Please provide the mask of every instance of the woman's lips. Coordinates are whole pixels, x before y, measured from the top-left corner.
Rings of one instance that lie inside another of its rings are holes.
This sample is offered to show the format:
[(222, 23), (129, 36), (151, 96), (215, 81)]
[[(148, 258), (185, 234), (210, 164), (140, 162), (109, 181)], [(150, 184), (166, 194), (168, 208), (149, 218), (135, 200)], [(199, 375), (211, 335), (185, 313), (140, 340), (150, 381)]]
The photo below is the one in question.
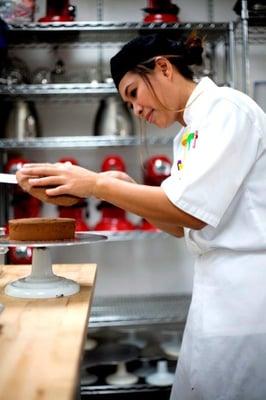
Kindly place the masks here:
[(153, 110), (150, 110), (152, 111), (148, 112), (145, 118), (147, 121), (147, 122), (152, 123), (152, 118)]

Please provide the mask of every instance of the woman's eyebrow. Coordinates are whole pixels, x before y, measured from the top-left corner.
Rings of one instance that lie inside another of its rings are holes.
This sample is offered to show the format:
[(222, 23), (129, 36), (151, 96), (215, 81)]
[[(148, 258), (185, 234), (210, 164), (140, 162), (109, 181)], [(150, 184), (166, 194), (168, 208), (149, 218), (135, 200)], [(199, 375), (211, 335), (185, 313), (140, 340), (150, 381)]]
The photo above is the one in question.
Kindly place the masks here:
[(128, 97), (129, 97), (128, 89), (129, 89), (130, 84), (126, 86), (125, 91), (125, 96)]

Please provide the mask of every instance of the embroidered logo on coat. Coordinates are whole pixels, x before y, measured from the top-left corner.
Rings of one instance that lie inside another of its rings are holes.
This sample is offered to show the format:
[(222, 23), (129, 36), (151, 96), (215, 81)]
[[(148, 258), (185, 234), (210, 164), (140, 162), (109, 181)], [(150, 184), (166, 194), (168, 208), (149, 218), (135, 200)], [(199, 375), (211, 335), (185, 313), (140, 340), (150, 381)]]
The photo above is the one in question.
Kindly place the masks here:
[(194, 132), (185, 131), (182, 136), (181, 141), (181, 145), (182, 147), (180, 152), (182, 155), (181, 159), (178, 159), (177, 163), (177, 167), (179, 171), (183, 169), (184, 167), (187, 153), (192, 149), (190, 148), (195, 148), (196, 146), (197, 140), (199, 135), (197, 130)]

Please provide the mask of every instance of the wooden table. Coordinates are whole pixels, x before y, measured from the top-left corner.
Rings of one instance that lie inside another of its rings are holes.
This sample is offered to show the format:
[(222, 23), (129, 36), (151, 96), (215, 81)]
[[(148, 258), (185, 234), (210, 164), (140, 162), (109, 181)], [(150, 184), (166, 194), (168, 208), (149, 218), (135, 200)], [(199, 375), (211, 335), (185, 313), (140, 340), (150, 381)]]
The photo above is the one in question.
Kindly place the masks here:
[(0, 400), (63, 400), (74, 399), (76, 390), (78, 384), (79, 368), (87, 330), (89, 316), (96, 276), (96, 265), (92, 264), (53, 265), (53, 270), (57, 274), (77, 281), (81, 286), (80, 292), (72, 296), (52, 299), (20, 299), (4, 295), (4, 288), (7, 283), (29, 274), (31, 266), (21, 266), (15, 265), (3, 266), (0, 275), (0, 303), (5, 304), (5, 309), (0, 315)]

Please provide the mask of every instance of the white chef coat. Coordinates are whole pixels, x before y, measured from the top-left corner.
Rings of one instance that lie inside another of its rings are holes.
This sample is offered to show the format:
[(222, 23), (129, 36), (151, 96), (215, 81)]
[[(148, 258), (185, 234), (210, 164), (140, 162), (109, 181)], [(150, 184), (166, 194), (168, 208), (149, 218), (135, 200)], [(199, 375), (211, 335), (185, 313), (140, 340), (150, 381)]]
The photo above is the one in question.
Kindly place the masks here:
[(176, 378), (172, 391), (171, 400), (266, 400), (266, 119), (265, 114), (253, 100), (241, 92), (225, 87), (219, 88), (208, 78), (203, 78), (196, 87), (188, 100), (184, 116), (185, 125), (174, 140), (174, 159), (170, 177), (162, 183), (162, 187), (171, 202), (179, 208), (208, 224), (199, 231), (185, 228), (185, 238), (189, 248), (195, 256), (195, 270), (192, 299), (184, 335), (181, 353), (178, 364)]

